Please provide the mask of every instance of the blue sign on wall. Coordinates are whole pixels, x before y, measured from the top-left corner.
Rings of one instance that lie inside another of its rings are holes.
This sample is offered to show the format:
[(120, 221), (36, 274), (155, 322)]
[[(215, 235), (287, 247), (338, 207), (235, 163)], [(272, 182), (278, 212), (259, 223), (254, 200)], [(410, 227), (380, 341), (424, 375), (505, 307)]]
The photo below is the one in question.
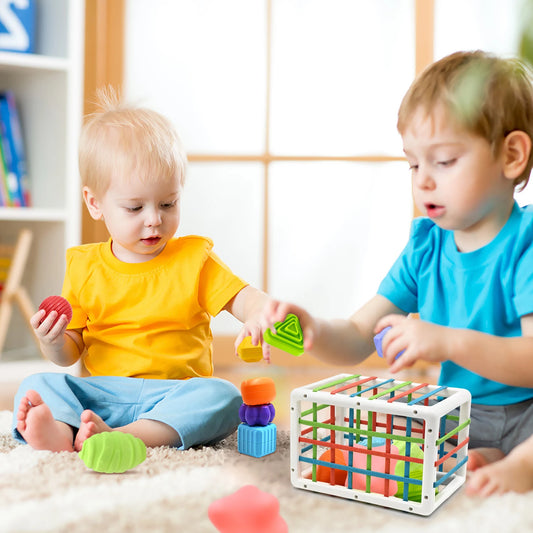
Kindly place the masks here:
[(28, 53), (34, 53), (35, 21), (35, 7), (34, 0), (0, 0), (0, 50)]

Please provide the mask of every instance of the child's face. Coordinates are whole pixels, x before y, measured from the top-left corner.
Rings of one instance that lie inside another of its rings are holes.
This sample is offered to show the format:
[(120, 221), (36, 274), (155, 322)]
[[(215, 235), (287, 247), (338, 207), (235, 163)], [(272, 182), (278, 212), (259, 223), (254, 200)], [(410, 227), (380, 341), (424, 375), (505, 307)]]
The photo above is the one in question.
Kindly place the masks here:
[(414, 201), (421, 212), (429, 217), (440, 227), (454, 231), (457, 245), (461, 249), (461, 241), (474, 249), (487, 243), (497, 234), (509, 214), (513, 196), (513, 183), (503, 175), (503, 156), (495, 157), (487, 140), (450, 124), (442, 108), (437, 110), (429, 117), (420, 111), (416, 111), (409, 126), (402, 134), (404, 150), (412, 172), (412, 185)]
[(96, 202), (112, 239), (112, 249), (115, 256), (122, 261), (131, 263), (147, 261), (158, 255), (162, 251), (169, 239), (173, 237), (179, 225), (180, 217), (180, 188), (178, 178), (147, 183), (137, 178), (133, 177), (127, 180), (114, 179), (100, 201)]

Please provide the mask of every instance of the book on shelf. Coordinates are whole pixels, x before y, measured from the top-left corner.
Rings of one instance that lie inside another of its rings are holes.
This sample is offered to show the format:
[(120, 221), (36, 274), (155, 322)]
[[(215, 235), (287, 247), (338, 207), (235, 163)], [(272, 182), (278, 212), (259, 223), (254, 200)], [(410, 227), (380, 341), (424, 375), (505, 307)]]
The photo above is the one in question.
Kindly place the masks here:
[(0, 147), (4, 179), (4, 186), (1, 192), (4, 206), (27, 207), (31, 205), (31, 201), (27, 177), (26, 166), (25, 149), (22, 134), (20, 119), (13, 92), (6, 91), (0, 94)]

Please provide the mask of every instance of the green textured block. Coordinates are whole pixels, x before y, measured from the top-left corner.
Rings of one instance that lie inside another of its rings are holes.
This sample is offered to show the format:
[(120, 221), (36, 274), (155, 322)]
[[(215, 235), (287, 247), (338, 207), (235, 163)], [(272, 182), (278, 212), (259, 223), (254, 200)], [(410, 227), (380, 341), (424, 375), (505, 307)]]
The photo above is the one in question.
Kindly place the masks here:
[(277, 333), (273, 333), (269, 327), (264, 333), (264, 340), (269, 344), (285, 351), (295, 356), (299, 356), (304, 353), (303, 342), (303, 333), (297, 316), (289, 313), (283, 322), (276, 322), (274, 326)]
[(82, 449), (78, 454), (88, 468), (101, 473), (122, 473), (135, 467), (143, 462), (146, 458), (146, 447), (142, 440), (130, 434), (116, 431), (112, 432), (103, 432), (92, 436), (83, 443)]

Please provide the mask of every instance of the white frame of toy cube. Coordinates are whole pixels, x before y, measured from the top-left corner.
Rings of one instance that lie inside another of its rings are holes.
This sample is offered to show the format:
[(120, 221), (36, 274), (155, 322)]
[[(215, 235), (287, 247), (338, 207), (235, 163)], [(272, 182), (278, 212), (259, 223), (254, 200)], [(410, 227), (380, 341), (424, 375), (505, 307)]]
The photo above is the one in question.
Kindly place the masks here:
[[(466, 465), (468, 457), (468, 439), (470, 419), (471, 393), (465, 389), (436, 386), (425, 383), (346, 374), (340, 374), (293, 390), (291, 394), (291, 430), (290, 457), (291, 481), (294, 487), (391, 508), (425, 516), (429, 515), (459, 489), (466, 479)], [(310, 447), (318, 448), (318, 445), (310, 445), (300, 440), (305, 429), (316, 424), (301, 418), (302, 406), (315, 405), (314, 411), (327, 407), (334, 408), (335, 418), (332, 424), (325, 424), (327, 433), (334, 434), (335, 442), (344, 442), (346, 435), (345, 411), (349, 409), (381, 415), (390, 415), (423, 422), (423, 456), (422, 494), (420, 502), (369, 492), (362, 490), (309, 479), (310, 462), (316, 464), (316, 459), (311, 460), (305, 455)], [(455, 449), (454, 466), (445, 472), (436, 464), (443, 461), (443, 448), (442, 421), (456, 408), (460, 409), (455, 431), (458, 445)], [(353, 389), (333, 394), (326, 390), (315, 390), (338, 387), (339, 382), (350, 385), (364, 381), (365, 387), (359, 395), (349, 396), (354, 393)], [(395, 400), (416, 394), (413, 405)], [(428, 399), (436, 403), (429, 406)], [(428, 405), (420, 404), (421, 400)]]

